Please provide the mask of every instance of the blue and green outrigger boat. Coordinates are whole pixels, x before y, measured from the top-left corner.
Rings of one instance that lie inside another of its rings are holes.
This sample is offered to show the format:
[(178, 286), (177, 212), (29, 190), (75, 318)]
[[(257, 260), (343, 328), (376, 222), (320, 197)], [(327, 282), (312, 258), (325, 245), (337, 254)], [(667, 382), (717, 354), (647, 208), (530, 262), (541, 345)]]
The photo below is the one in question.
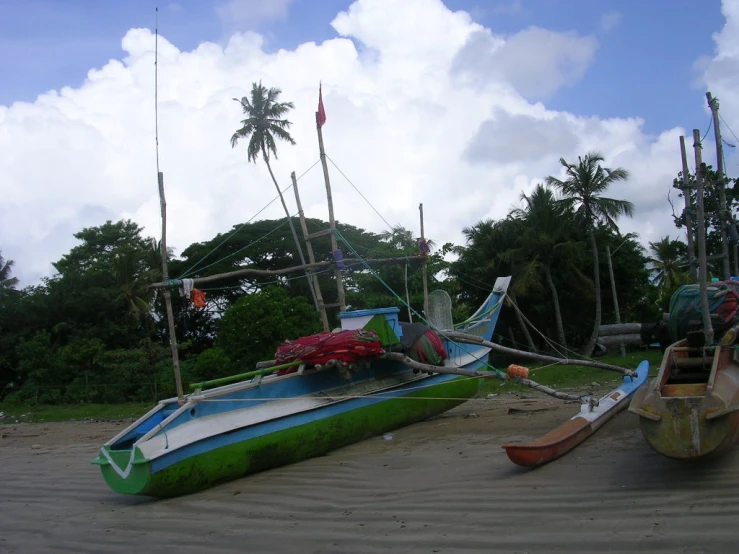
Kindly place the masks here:
[[(113, 490), (120, 493), (164, 497), (186, 494), (257, 472), (307, 459), (362, 440), (435, 416), (461, 404), (476, 394), (480, 379), (453, 373), (454, 369), (467, 370), (485, 369), (490, 349), (486, 346), (452, 341), (439, 331), (447, 357), (443, 362), (443, 373), (419, 371), (400, 361), (379, 356), (357, 365), (349, 373), (336, 364), (299, 364), (296, 371), (284, 374), (277, 365), (237, 377), (237, 381), (214, 388), (198, 387), (181, 400), (176, 397), (161, 401), (150, 411), (103, 445), (93, 463), (100, 466), (104, 479)], [(492, 292), (471, 319), (454, 329), (491, 341), (510, 278), (497, 278)], [(373, 328), (381, 320), (392, 340), (383, 340), (383, 346), (394, 342), (395, 351), (406, 324), (398, 323), (397, 308), (341, 313), (342, 329)]]

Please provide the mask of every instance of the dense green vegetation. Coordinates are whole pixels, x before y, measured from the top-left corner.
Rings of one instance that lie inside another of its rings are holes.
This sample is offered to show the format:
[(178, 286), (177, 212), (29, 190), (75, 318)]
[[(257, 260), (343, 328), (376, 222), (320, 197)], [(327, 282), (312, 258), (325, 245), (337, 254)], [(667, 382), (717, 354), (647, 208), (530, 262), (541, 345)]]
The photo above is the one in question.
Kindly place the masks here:
[[(509, 346), (551, 352), (567, 348), (589, 357), (595, 352), (598, 325), (616, 320), (605, 253), (610, 248), (622, 321), (647, 322), (659, 320), (674, 290), (689, 279), (686, 244), (668, 237), (652, 243), (648, 253), (635, 235), (619, 233), (618, 218), (634, 215), (632, 203), (618, 197), (618, 184), (629, 177), (626, 168), (607, 168), (601, 155), (592, 151), (573, 163), (562, 160), (564, 175), (546, 179), (503, 219), (480, 221), (463, 230), (466, 244), (435, 245), (428, 259), (429, 290), (444, 289), (451, 295), (455, 320), (467, 317), (487, 297), (497, 276), (511, 275), (510, 302), (502, 312), (495, 340)], [(161, 280), (160, 245), (132, 221), (124, 220), (83, 229), (74, 235), (79, 243), (53, 264), (55, 273), (36, 285), (20, 288), (12, 274), (14, 261), (0, 257), (0, 402), (8, 414), (29, 405), (88, 405), (154, 401), (175, 392), (162, 290), (149, 286)], [(173, 289), (173, 305), (183, 381), (204, 380), (252, 369), (257, 361), (272, 358), (280, 342), (321, 329), (306, 273), (293, 273), (277, 277), (230, 277), (202, 287), (207, 296), (206, 308), (197, 308)], [(302, 263), (293, 231), (300, 222), (286, 219), (249, 222), (226, 229), (208, 241), (188, 245), (178, 256), (168, 252), (170, 278), (202, 277), (245, 268), (278, 270)], [(347, 304), (353, 309), (401, 305), (401, 319), (408, 320), (409, 311), (422, 312), (423, 300), (420, 261), (379, 266), (374, 274), (361, 262), (347, 262), (344, 274)], [(232, 138), (232, 146), (247, 140), (247, 160), (269, 162), (276, 154), (276, 139), (293, 144), (284, 115), (292, 104), (277, 102), (280, 91), (255, 85), (250, 98), (240, 99), (245, 118)], [(419, 255), (419, 238), (400, 226), (379, 234), (338, 223), (340, 245), (345, 257), (380, 258)], [(706, 191), (708, 254), (720, 253), (717, 181), (712, 177)], [(336, 302), (336, 285), (331, 267), (317, 273), (326, 303)], [(313, 242), (317, 261), (332, 261), (333, 255), (327, 236)], [(727, 194), (731, 214), (735, 213), (739, 197), (737, 180), (729, 180)], [(309, 233), (327, 228), (327, 222), (308, 219)], [(339, 326), (337, 310), (328, 312), (331, 326)], [(583, 382), (600, 381), (589, 372), (581, 372)], [(684, 230), (685, 220), (676, 214), (675, 227)], [(720, 260), (710, 262), (716, 276)], [(554, 374), (542, 369), (542, 381)], [(407, 296), (411, 311), (403, 304)], [(560, 378), (568, 373), (558, 368)]]

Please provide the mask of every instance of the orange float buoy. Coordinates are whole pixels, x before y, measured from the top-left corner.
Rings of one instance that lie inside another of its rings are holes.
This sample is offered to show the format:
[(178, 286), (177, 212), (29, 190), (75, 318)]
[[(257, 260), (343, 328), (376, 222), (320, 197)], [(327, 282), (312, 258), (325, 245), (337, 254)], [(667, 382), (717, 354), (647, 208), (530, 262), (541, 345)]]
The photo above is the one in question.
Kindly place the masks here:
[(513, 377), (528, 378), (529, 374), (529, 368), (520, 365), (512, 364), (508, 366), (508, 372), (509, 376)]

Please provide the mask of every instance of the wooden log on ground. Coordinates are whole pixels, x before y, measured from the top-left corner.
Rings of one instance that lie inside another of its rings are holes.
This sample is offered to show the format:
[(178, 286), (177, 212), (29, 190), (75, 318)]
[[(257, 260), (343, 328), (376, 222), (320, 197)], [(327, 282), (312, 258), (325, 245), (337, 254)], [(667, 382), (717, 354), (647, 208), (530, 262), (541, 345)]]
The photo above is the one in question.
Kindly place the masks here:
[(634, 371), (621, 367), (609, 364), (588, 360), (560, 358), (513, 349), (487, 341), (478, 336), (457, 332), (444, 332), (444, 336), (456, 341), (474, 344), (481, 344), (495, 351), (502, 353), (530, 359), (546, 363), (550, 363), (560, 365), (578, 365), (586, 367), (593, 367), (618, 372), (628, 376), (634, 376)]
[(642, 339), (640, 334), (619, 334), (617, 335), (599, 336), (598, 341), (601, 344), (605, 346), (619, 345), (622, 344), (634, 344), (641, 343)]
[(617, 335), (638, 334), (641, 330), (641, 323), (622, 323), (620, 324), (613, 324), (601, 325), (599, 328), (599, 337), (611, 336), (612, 335)]

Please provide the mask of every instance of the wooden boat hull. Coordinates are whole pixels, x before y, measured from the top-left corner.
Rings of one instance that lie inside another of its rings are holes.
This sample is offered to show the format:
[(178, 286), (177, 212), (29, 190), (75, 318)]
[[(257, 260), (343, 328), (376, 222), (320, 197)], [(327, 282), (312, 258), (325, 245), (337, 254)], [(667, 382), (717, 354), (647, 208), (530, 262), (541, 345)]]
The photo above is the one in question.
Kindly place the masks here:
[(527, 443), (508, 443), (503, 445), (510, 460), (518, 465), (526, 467), (538, 467), (562, 457), (583, 442), (614, 416), (627, 407), (628, 400), (638, 388), (642, 386), (646, 381), (649, 369), (649, 363), (643, 360), (638, 367), (636, 378), (624, 377), (624, 383), (599, 400), (598, 406), (592, 407), (587, 403), (582, 404), (580, 412), (555, 429), (535, 440)]
[(736, 445), (739, 440), (739, 365), (734, 360), (734, 348), (716, 347), (707, 379), (702, 382), (680, 382), (675, 379), (676, 367), (687, 366), (682, 351), (688, 348), (686, 341), (679, 341), (668, 348), (659, 374), (654, 380), (637, 392), (628, 410), (640, 416), (640, 428), (645, 439), (652, 449), (669, 458), (681, 460), (698, 460), (721, 455)]
[(170, 455), (149, 460), (140, 447), (129, 450), (113, 450), (107, 445), (95, 462), (101, 466), (103, 477), (110, 488), (119, 493), (165, 497), (193, 493), (217, 484), (258, 472), (318, 456), (339, 448), (428, 418), (455, 407), (476, 394), (479, 380), (452, 376), (437, 376), (435, 384), (427, 383), (421, 390), (411, 386), (392, 392), (396, 396), (389, 398), (362, 398), (268, 422), (259, 429), (246, 428), (230, 433), (209, 436), (185, 451), (177, 450)]
[[(163, 401), (148, 413), (106, 443), (92, 463), (100, 466), (104, 479), (111, 489), (120, 493), (164, 497), (187, 494), (246, 475), (324, 454), (334, 449), (432, 417), (461, 404), (476, 394), (480, 379), (456, 375), (419, 373), (398, 361), (378, 358), (366, 367), (356, 367), (348, 373), (329, 366), (304, 368), (295, 373), (259, 377), (188, 395), (183, 406), (174, 398)], [(500, 278), (491, 294), (463, 331), (490, 340), (500, 313), (500, 307), (510, 279)], [(443, 339), (448, 357), (444, 365), (474, 370), (484, 369), (489, 352), (489, 347), (458, 343)]]

